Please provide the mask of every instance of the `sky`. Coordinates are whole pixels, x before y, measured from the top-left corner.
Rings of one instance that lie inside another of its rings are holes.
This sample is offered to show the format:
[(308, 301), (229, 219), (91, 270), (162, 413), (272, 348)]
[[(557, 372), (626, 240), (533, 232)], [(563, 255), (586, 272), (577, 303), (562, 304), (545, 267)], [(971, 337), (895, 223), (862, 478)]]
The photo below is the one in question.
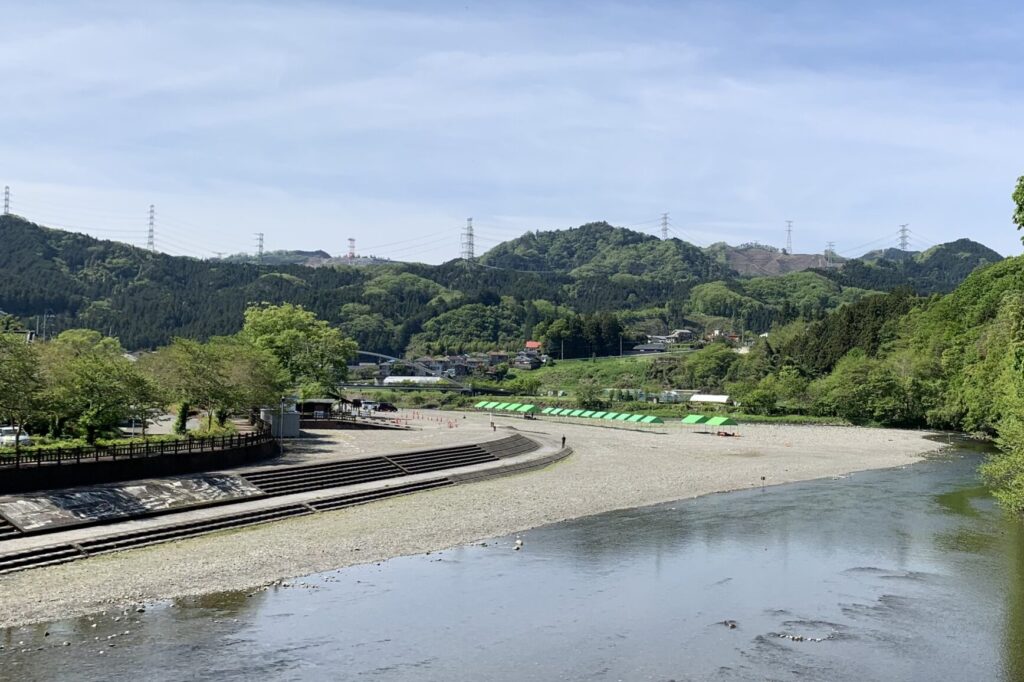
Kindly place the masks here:
[(563, 229), (599, 219), (658, 235), (662, 213), (669, 213), (671, 234), (702, 246), (719, 241), (786, 246), (786, 220), (792, 220), (795, 252), (820, 253), (830, 241), (843, 257), (897, 244), (899, 224), (908, 224), (911, 249), (969, 236), (1008, 256), (1022, 253), (1009, 198), (1024, 161), (1024, 2), (733, 2), (255, 2), (3, 2), (4, 40), (0, 44), (0, 184), (11, 187), (11, 211), (43, 224), (145, 245), (149, 205), (155, 205), (156, 247), (169, 253), (201, 257), (256, 250), (256, 233), (264, 233), (265, 249), (322, 249), (339, 256), (353, 237), (359, 254), (436, 263), (458, 257), (465, 218), (474, 218), (477, 254), (529, 230)]

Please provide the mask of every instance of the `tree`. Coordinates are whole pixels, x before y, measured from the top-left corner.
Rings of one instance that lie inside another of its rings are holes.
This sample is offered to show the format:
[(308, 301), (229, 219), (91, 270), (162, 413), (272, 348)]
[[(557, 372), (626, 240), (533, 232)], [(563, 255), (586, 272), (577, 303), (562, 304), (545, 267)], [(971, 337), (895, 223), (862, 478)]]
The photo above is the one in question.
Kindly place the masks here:
[(84, 435), (89, 443), (93, 443), (100, 433), (114, 430), (120, 422), (132, 417), (142, 418), (160, 403), (160, 396), (156, 386), (149, 377), (143, 375), (132, 360), (125, 357), (119, 343), (92, 330), (69, 330), (62, 333), (45, 348), (45, 364), (48, 381), (47, 400), (56, 417)]
[(583, 379), (578, 385), (576, 392), (576, 400), (578, 407), (589, 409), (600, 407), (602, 403), (601, 396), (601, 390), (595, 382), (589, 379)]
[(43, 378), (40, 358), (36, 347), (25, 342), (24, 338), (7, 334), (0, 334), (0, 419), (16, 428), (15, 451), (20, 451), (20, 438), (26, 423), (39, 416), (42, 411), (42, 398)]
[[(1024, 175), (1018, 178), (1017, 184), (1012, 196), (1015, 206), (1015, 210), (1013, 216), (1013, 221), (1017, 226), (1017, 230), (1024, 229)], [(1024, 241), (1024, 236), (1021, 240)]]
[(204, 409), (208, 416), (208, 425), (212, 425), (214, 409), (230, 403), (231, 389), (229, 378), (221, 360), (221, 354), (209, 344), (203, 344), (190, 340), (177, 338), (168, 346), (160, 349), (145, 359), (146, 370), (177, 400)]
[(356, 344), (326, 322), (318, 319), (315, 314), (297, 305), (285, 304), (280, 306), (266, 305), (249, 307), (246, 311), (242, 334), (243, 338), (259, 348), (267, 350), (275, 356), (294, 386), (307, 386), (318, 385), (323, 392), (332, 392), (347, 376), (347, 362), (356, 355)]
[(264, 405), (273, 405), (279, 401), (288, 384), (288, 377), (271, 351), (249, 344), (242, 336), (212, 338), (208, 345), (218, 363), (218, 369), (225, 382), (221, 403), (218, 407), (225, 410), (238, 410)]

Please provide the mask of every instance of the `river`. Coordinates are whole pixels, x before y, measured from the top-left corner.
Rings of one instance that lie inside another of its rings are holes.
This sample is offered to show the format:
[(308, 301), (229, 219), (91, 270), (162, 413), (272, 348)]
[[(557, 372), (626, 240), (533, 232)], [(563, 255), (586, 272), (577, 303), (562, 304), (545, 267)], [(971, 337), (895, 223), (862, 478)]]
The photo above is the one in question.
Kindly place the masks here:
[(0, 632), (0, 680), (709, 680), (1024, 680), (1024, 523), (1004, 517), (976, 478), (979, 453), (963, 448), (907, 468), (709, 496), (670, 504), (604, 514), (529, 531), (517, 551), (516, 535), (451, 550), (324, 573), (252, 593), (223, 593), (149, 606), (145, 612), (111, 613)]

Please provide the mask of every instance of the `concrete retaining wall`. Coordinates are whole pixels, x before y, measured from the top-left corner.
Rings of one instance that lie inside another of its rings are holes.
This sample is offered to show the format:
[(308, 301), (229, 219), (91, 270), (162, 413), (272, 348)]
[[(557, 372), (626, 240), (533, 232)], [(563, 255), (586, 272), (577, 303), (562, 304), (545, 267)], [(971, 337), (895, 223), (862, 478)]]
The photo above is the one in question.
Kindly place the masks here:
[(79, 463), (55, 463), (0, 469), (0, 494), (24, 493), (44, 490), (159, 477), (223, 469), (256, 463), (277, 455), (279, 451), (277, 442), (270, 441), (236, 449), (206, 452), (167, 454), (143, 458), (92, 461)]

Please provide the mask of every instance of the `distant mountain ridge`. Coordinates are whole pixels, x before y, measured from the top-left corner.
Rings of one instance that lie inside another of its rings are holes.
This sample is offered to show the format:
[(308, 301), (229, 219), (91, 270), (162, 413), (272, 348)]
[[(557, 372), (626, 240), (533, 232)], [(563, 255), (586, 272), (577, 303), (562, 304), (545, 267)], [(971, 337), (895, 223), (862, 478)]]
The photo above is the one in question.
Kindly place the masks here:
[[(263, 302), (300, 304), (354, 336), (363, 348), (393, 354), (512, 344), (517, 335), (528, 339), (534, 325), (566, 315), (615, 313), (637, 330), (654, 334), (695, 319), (699, 325), (760, 331), (797, 319), (811, 320), (873, 292), (909, 285), (921, 294), (949, 290), (974, 269), (1000, 256), (969, 239), (939, 246), (900, 262), (849, 260), (834, 268), (802, 267), (801, 255), (789, 256), (759, 245), (698, 247), (678, 239), (665, 239), (600, 222), (566, 230), (531, 232), (498, 245), (475, 260), (456, 259), (440, 265), (373, 260), (361, 267), (346, 258), (333, 258), (325, 251), (266, 252), (262, 262), (242, 259), (205, 260), (155, 253), (124, 244), (39, 226), (15, 216), (0, 216), (0, 307), (32, 326), (45, 316), (50, 331), (83, 326), (119, 337), (126, 348), (139, 349), (167, 343), (174, 336), (201, 338), (237, 332), (246, 305)], [(729, 254), (739, 254), (763, 268), (745, 277), (729, 264)], [(779, 275), (770, 274), (771, 264), (795, 269)], [(757, 261), (760, 251), (770, 254), (771, 260)], [(293, 262), (315, 261), (316, 268)]]

